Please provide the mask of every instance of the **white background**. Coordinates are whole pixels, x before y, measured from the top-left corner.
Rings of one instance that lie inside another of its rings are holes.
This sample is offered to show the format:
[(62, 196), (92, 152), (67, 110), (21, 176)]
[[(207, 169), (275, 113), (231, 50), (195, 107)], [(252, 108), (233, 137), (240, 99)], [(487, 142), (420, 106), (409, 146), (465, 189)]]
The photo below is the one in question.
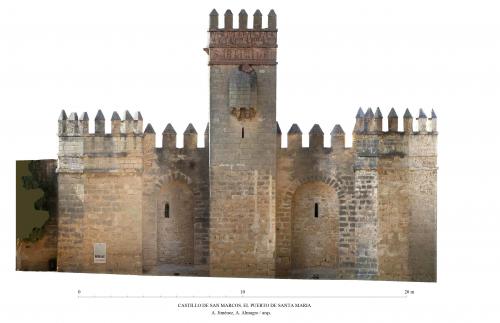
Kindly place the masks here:
[[(406, 289), (414, 290), (416, 294), (406, 299), (348, 299), (312, 300), (312, 310), (273, 310), (273, 319), (382, 322), (498, 322), (500, 249), (499, 175), (500, 37), (499, 7), (492, 1), (303, 1), (299, 2), (255, 1), (27, 1), (0, 1), (0, 106), (3, 123), (1, 127), (2, 212), (0, 228), (1, 321), (76, 322), (110, 320), (114, 322), (151, 321), (215, 320), (206, 310), (178, 310), (176, 300), (78, 300), (76, 294), (78, 289), (87, 294), (237, 295), (242, 288), (250, 295), (399, 295)], [(229, 7), (235, 15), (244, 7), (251, 16), (257, 7), (266, 15), (272, 7), (278, 15), (278, 73), (277, 116), (284, 134), (295, 121), (306, 134), (315, 122), (324, 129), (326, 142), (335, 123), (340, 123), (346, 132), (348, 145), (357, 107), (380, 107), (385, 117), (392, 106), (401, 117), (407, 107), (416, 116), (420, 107), (428, 113), (434, 108), (439, 118), (438, 237), (438, 283), (420, 283), (189, 278), (15, 272), (15, 159), (52, 159), (57, 157), (57, 120), (60, 110), (88, 112), (92, 121), (99, 107), (109, 121), (113, 110), (141, 110), (145, 124), (152, 122), (159, 144), (161, 131), (170, 121), (180, 135), (191, 121), (201, 135), (208, 120), (208, 78), (207, 55), (201, 50), (207, 43), (208, 13), (215, 7), (221, 15)]]

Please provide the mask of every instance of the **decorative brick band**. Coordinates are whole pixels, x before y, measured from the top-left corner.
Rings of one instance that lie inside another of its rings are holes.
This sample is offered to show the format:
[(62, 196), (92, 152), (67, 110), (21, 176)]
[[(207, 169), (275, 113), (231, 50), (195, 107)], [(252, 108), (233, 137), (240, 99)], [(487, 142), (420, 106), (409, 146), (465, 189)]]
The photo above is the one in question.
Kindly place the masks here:
[(220, 47), (229, 48), (277, 48), (277, 31), (222, 31), (209, 31), (209, 48), (222, 48)]
[(205, 50), (209, 56), (209, 65), (238, 65), (242, 64), (263, 65), (276, 65), (277, 39), (277, 31), (263, 30), (256, 31), (212, 30), (209, 33), (209, 45)]
[(209, 55), (209, 65), (239, 65), (243, 64), (256, 65), (276, 65), (276, 48), (208, 48), (207, 51)]

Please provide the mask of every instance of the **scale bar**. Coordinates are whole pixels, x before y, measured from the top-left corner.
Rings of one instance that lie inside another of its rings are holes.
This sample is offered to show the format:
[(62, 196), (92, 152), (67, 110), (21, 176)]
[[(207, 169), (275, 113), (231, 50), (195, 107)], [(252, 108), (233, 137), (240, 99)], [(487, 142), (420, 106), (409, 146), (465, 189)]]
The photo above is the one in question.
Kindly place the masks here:
[(239, 299), (262, 299), (266, 298), (279, 299), (398, 299), (407, 298), (408, 295), (340, 295), (321, 296), (319, 295), (314, 296), (310, 295), (298, 296), (297, 295), (291, 296), (282, 295), (268, 296), (227, 296), (221, 295), (213, 296), (183, 295), (185, 296), (179, 295), (78, 295), (78, 298), (87, 299), (215, 299), (219, 298), (224, 299), (234, 298)]

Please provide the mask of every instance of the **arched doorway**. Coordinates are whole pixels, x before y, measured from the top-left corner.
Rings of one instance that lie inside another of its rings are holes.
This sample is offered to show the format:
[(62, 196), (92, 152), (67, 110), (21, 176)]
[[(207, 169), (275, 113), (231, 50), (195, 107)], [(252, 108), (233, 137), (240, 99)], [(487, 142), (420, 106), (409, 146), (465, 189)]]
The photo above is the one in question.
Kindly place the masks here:
[(159, 193), (157, 209), (158, 228), (158, 258), (159, 262), (165, 264), (188, 265), (192, 265), (194, 258), (194, 200), (192, 192), (189, 187), (185, 183), (178, 181), (170, 181), (163, 185)]
[(339, 205), (335, 189), (328, 185), (322, 182), (307, 182), (298, 187), (293, 197), (292, 204), (292, 241), (291, 245), (292, 249), (291, 259), (292, 269), (292, 276), (307, 278), (335, 278), (335, 271), (338, 262), (339, 218)]

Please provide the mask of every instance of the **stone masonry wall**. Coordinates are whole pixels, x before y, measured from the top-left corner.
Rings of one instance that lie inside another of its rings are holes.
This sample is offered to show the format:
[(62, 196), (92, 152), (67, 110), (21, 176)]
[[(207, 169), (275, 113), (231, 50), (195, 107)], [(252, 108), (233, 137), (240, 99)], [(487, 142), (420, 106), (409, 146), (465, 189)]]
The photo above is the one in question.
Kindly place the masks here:
[[(189, 134), (184, 137), (184, 148), (175, 148), (176, 137), (175, 132), (164, 137), (163, 148), (155, 148), (154, 134), (146, 134), (147, 146), (145, 150), (145, 160), (143, 178), (143, 227), (144, 265), (146, 273), (153, 267), (161, 263), (182, 264), (191, 263), (191, 264), (207, 266), (209, 261), (208, 242), (209, 219), (208, 160), (208, 148), (197, 148), (197, 134)], [(170, 204), (172, 215), (176, 214), (175, 208), (182, 211), (182, 226), (169, 226), (167, 222), (173, 222), (164, 218), (164, 204), (168, 198)], [(177, 247), (172, 246), (168, 243), (176, 239), (169, 233), (175, 227), (175, 234), (182, 234), (183, 240), (174, 243)], [(172, 194), (180, 190), (184, 193), (177, 198), (171, 199)], [(190, 250), (185, 256), (181, 256), (182, 250)], [(190, 195), (190, 201), (186, 201), (186, 195)], [(206, 136), (205, 147), (209, 143)], [(169, 257), (164, 253), (169, 250)]]
[(411, 271), (411, 279), (415, 281), (436, 281), (437, 251), (436, 239), (437, 227), (437, 221), (436, 217), (437, 209), (437, 173), (436, 160), (437, 134), (426, 133), (428, 134), (415, 134), (409, 138), (409, 154), (408, 158), (409, 174), (408, 182), (410, 190), (410, 212), (409, 235), (409, 260)]
[(236, 65), (215, 65), (210, 67), (210, 248), (210, 275), (215, 276), (264, 277), (273, 277), (275, 273), (274, 255), (275, 241), (276, 146), (275, 142), (276, 126), (275, 94), (276, 84), (276, 66), (254, 66), (257, 80), (257, 99), (256, 114), (249, 118), (239, 120), (238, 116), (233, 115), (229, 106), (229, 78), (233, 71), (240, 68)]
[[(157, 207), (158, 227), (158, 260), (163, 263), (176, 264), (194, 264), (194, 210), (193, 195), (187, 184), (176, 181), (172, 181), (162, 187), (159, 193), (160, 197)], [(168, 204), (168, 211), (164, 210)]]
[(409, 218), (410, 214), (409, 209), (408, 172), (405, 166), (405, 160), (397, 156), (393, 157), (382, 158), (379, 160), (378, 177), (379, 181), (378, 198), (378, 241), (379, 279), (386, 280), (410, 280), (409, 265)]
[[(85, 112), (79, 120), (74, 112), (67, 119), (63, 110), (59, 123), (60, 144), (58, 173), (59, 201), (58, 271), (125, 273), (142, 273), (142, 183), (143, 153), (142, 118), (133, 120), (128, 112), (122, 122), (114, 113), (112, 123), (112, 134), (105, 134), (99, 130), (100, 112), (96, 118), (96, 134), (88, 134), (88, 118)], [(106, 243), (106, 263), (94, 263), (94, 243)]]
[(59, 202), (58, 227), (58, 239), (57, 262), (58, 271), (62, 271), (81, 272), (84, 264), (84, 260), (82, 251), (84, 239), (83, 230), (84, 204), (84, 181), (81, 174), (77, 173), (66, 173), (68, 174), (58, 173)]
[(355, 172), (355, 189), (356, 211), (356, 264), (357, 278), (362, 279), (372, 279), (377, 277), (378, 273), (378, 259), (377, 255), (378, 225), (378, 178), (376, 170), (370, 169), (357, 169)]
[(318, 183), (310, 182), (301, 185), (296, 191), (293, 199), (292, 214), (292, 269), (301, 269), (315, 267), (337, 268), (338, 258), (338, 251), (339, 229), (338, 224), (339, 214), (339, 206), (336, 192), (328, 185), (322, 182)]
[(294, 239), (292, 233), (302, 230), (293, 226), (295, 213), (293, 211), (294, 199), (300, 198), (304, 187), (310, 189), (310, 199), (322, 200), (326, 194), (335, 196), (328, 203), (329, 209), (335, 216), (333, 229), (318, 235), (318, 239), (327, 239), (334, 237), (335, 243), (323, 252), (332, 256), (337, 254), (337, 260), (327, 264), (331, 269), (328, 274), (317, 270), (304, 270), (302, 274), (294, 274), (295, 277), (309, 278), (314, 277), (325, 278), (324, 274), (331, 278), (345, 278), (354, 277), (354, 270), (356, 250), (355, 237), (354, 190), (353, 183), (354, 176), (352, 167), (353, 163), (352, 150), (338, 144), (335, 149), (322, 147), (323, 138), (316, 140), (321, 143), (321, 147), (312, 147), (306, 148), (293, 146), (294, 142), (301, 143), (301, 134), (288, 133), (288, 148), (280, 148), (278, 156), (277, 178), (276, 257), (276, 268), (278, 277), (290, 277), (292, 273), (292, 265), (297, 260), (293, 260)]
[[(85, 215), (82, 222), (83, 243), (81, 253), (83, 259), (81, 271), (99, 272), (142, 273), (142, 234), (141, 230), (142, 180), (139, 175), (127, 175), (87, 174), (84, 183), (85, 191), (84, 195), (85, 205)], [(107, 259), (105, 264), (93, 264), (93, 243), (106, 243)]]

